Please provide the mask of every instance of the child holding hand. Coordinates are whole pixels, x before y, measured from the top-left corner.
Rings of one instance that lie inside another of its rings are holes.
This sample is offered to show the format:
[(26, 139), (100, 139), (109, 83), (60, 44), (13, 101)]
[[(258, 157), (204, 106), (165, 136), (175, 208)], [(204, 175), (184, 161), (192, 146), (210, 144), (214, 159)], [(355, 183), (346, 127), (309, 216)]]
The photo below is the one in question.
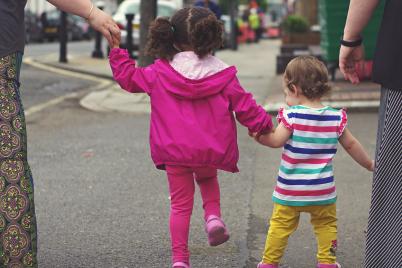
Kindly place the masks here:
[(363, 167), (370, 171), (374, 170), (374, 163), (362, 146), (347, 128), (347, 116), (345, 110), (338, 110), (322, 104), (320, 99), (331, 90), (328, 81), (328, 72), (323, 63), (311, 56), (302, 56), (294, 59), (288, 64), (284, 74), (285, 94), (286, 103), (291, 107), (284, 109), (280, 109), (278, 116), (279, 126), (273, 131), (264, 135), (257, 134), (253, 135), (257, 142), (263, 145), (275, 148), (284, 147), (276, 187), (273, 194), (274, 209), (270, 222), (263, 258), (257, 268), (277, 268), (287, 245), (288, 237), (297, 229), (300, 213), (305, 212), (311, 214), (311, 220), (318, 243), (318, 268), (338, 268), (342, 267), (336, 262), (337, 237), (336, 194), (332, 160), (337, 151), (338, 141), (353, 159)]
[(237, 164), (239, 156), (237, 141), (237, 130), (235, 118), (252, 132), (265, 133), (272, 129), (272, 120), (262, 107), (257, 105), (250, 93), (245, 92), (238, 81), (236, 67), (227, 65), (212, 54), (215, 50), (221, 47), (223, 29), (222, 24), (209, 9), (196, 7), (180, 9), (172, 18), (159, 18), (151, 25), (147, 53), (160, 59), (146, 68), (137, 68), (125, 50), (119, 49), (119, 40), (115, 39), (113, 48), (109, 56), (114, 78), (124, 90), (133, 93), (147, 93), (151, 100), (151, 127), (150, 134), (151, 156), (157, 168), (166, 170), (171, 198), (170, 227), (173, 267), (190, 268), (190, 253), (188, 247), (189, 228), (193, 204), (195, 187), (194, 182), (199, 186), (203, 202), (205, 226), (210, 246), (220, 245), (229, 239), (229, 234), (221, 217), (220, 192), (217, 176), (217, 169), (232, 172), (238, 172)]

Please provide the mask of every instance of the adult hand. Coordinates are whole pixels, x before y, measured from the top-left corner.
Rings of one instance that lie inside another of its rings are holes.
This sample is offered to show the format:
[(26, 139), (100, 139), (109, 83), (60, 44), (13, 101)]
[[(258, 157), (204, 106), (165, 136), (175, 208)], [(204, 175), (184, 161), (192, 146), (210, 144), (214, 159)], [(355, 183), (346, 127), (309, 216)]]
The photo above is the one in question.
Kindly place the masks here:
[(102, 35), (106, 38), (108, 42), (110, 47), (113, 47), (114, 43), (115, 43), (114, 40), (120, 40), (120, 30), (119, 28), (110, 15), (107, 14), (101, 10), (95, 7), (92, 13), (88, 19), (89, 24), (96, 30), (102, 33)]
[(357, 47), (351, 47), (341, 46), (340, 51), (339, 60), (339, 64), (340, 70), (343, 74), (345, 79), (350, 81), (354, 84), (356, 84), (360, 82), (356, 71), (356, 64), (363, 61), (364, 59), (364, 47), (361, 45)]

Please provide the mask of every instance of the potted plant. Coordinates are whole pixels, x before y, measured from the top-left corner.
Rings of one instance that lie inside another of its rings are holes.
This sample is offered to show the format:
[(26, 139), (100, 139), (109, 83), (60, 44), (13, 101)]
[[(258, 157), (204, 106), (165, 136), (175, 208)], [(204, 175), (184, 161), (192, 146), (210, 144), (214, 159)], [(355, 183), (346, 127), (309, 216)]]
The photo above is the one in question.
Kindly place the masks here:
[(320, 40), (319, 41), (319, 36), (318, 34), (310, 31), (310, 27), (307, 19), (302, 16), (298, 15), (290, 15), (283, 21), (282, 26), (283, 31), (282, 42), (284, 44), (319, 44)]

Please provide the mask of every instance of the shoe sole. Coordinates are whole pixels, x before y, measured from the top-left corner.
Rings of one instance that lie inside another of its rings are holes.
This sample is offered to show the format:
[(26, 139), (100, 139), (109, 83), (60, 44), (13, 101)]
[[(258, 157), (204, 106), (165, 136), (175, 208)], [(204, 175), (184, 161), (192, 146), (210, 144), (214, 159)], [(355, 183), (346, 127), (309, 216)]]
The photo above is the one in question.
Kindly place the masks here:
[(229, 240), (230, 237), (229, 234), (225, 233), (225, 228), (224, 228), (220, 226), (215, 226), (217, 227), (213, 227), (208, 233), (209, 246), (217, 246), (222, 244)]

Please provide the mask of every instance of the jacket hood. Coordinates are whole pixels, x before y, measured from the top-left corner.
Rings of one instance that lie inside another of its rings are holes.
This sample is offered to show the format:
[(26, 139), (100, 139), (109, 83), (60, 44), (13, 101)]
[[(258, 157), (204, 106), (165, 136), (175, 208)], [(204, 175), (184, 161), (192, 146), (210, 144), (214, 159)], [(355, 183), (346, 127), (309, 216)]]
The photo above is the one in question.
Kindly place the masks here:
[(191, 79), (184, 76), (173, 68), (167, 60), (159, 60), (154, 63), (160, 79), (161, 83), (166, 90), (179, 98), (190, 99), (202, 99), (217, 94), (226, 88), (228, 84), (232, 82), (236, 77), (237, 71), (235, 67), (231, 66), (216, 73), (200, 79)]

